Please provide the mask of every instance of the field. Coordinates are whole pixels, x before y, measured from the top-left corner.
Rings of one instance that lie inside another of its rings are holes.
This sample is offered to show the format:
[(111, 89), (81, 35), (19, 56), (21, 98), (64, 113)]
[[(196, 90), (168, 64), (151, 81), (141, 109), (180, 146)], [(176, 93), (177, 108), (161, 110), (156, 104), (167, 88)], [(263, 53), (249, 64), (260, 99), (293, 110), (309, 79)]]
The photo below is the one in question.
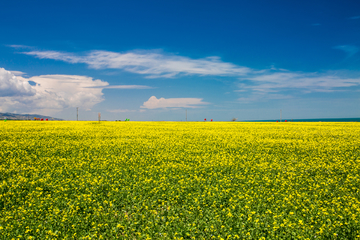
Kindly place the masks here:
[(134, 122), (54, 122), (8, 121), (0, 123), (0, 239), (255, 239), (360, 239), (360, 123), (247, 123)]

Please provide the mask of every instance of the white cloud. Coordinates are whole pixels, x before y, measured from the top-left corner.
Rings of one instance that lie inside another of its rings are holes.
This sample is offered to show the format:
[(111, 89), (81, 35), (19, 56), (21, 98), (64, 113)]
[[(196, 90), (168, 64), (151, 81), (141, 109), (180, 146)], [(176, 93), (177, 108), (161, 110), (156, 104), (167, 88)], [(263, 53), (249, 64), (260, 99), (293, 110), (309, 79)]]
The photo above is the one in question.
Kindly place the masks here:
[[(85, 76), (71, 75), (46, 75), (34, 76), (30, 78), (25, 78), (20, 76), (16, 76), (11, 72), (0, 67), (0, 111), (5, 112), (12, 112), (16, 111), (22, 113), (30, 113), (51, 114), (70, 107), (79, 107), (87, 110), (91, 109), (94, 105), (99, 103), (104, 100), (102, 91), (104, 88), (125, 89), (147, 89), (152, 87), (140, 85), (121, 85), (109, 86), (109, 83), (104, 81)], [(29, 82), (36, 83), (32, 87)]]
[(8, 71), (7, 72), (4, 68), (0, 68), (0, 97), (19, 96), (31, 96), (35, 94), (35, 91), (27, 81), (22, 81), (17, 78), (12, 72)]
[(162, 98), (158, 99), (154, 96), (151, 96), (147, 101), (142, 104), (144, 105), (140, 107), (143, 108), (149, 109), (166, 108), (195, 108), (200, 107), (197, 105), (201, 105), (208, 104), (207, 102), (203, 102), (201, 98), (167, 98), (169, 99)]
[(335, 49), (341, 50), (345, 52), (346, 54), (347, 52), (348, 57), (350, 57), (357, 53), (359, 51), (359, 47), (351, 45), (342, 45), (333, 47)]
[(86, 109), (90, 109), (96, 104), (104, 100), (102, 90), (103, 89), (94, 87), (104, 87), (108, 86), (108, 83), (100, 80), (94, 80), (90, 77), (73, 75), (43, 75), (39, 76), (35, 76), (24, 80), (35, 82), (37, 84), (33, 87), (36, 91), (36, 96), (32, 99), (38, 108), (61, 109), (71, 107), (80, 107)]
[(126, 71), (146, 75), (150, 78), (160, 77), (169, 78), (174, 77), (180, 74), (189, 75), (206, 75), (229, 76), (241, 76), (251, 72), (250, 68), (239, 66), (234, 64), (221, 61), (219, 57), (210, 57), (199, 59), (192, 59), (187, 57), (164, 54), (152, 51), (133, 51), (124, 53), (120, 53), (107, 51), (99, 51), (92, 51), (85, 55), (76, 55), (71, 53), (52, 51), (36, 51), (22, 52), (25, 54), (34, 56), (43, 59), (51, 59), (64, 61), (70, 63), (86, 63), (90, 68), (99, 69), (122, 69)]
[[(94, 80), (90, 77), (71, 75), (42, 75), (40, 76), (35, 76), (30, 78), (16, 77), (17, 81), (22, 83), (30, 88), (32, 94), (22, 95), (18, 94), (14, 95), (9, 95), (0, 97), (0, 111), (30, 113), (51, 114), (62, 110), (69, 107), (79, 107), (85, 109), (89, 109), (98, 103), (104, 100), (102, 90), (101, 88), (92, 88), (90, 87), (105, 86), (109, 84), (100, 80)], [(30, 86), (29, 81), (35, 82), (36, 86)]]

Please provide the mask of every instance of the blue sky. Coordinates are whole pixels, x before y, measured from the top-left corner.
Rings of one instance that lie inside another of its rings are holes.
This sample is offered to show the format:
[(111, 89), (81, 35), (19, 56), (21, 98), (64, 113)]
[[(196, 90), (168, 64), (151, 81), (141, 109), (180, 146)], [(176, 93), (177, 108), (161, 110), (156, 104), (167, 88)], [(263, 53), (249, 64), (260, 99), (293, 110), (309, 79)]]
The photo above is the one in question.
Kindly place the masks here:
[(360, 2), (353, 1), (183, 1), (22, 1), (4, 1), (0, 9), (2, 35), (0, 33), (0, 112), (37, 113), (70, 120), (76, 119), (76, 107), (79, 107), (79, 120), (95, 120), (99, 111), (103, 119), (112, 120), (129, 118), (133, 120), (185, 120), (185, 110), (189, 120), (196, 121), (204, 118), (225, 121), (235, 118), (243, 120), (278, 119), (282, 109), (283, 119), (360, 117)]

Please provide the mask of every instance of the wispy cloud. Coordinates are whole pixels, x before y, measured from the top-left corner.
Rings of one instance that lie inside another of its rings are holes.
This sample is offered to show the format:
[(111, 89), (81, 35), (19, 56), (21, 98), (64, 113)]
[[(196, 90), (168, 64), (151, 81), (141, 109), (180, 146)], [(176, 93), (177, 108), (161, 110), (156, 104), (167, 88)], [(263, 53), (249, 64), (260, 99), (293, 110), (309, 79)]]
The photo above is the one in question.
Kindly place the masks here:
[(341, 45), (333, 47), (335, 49), (341, 50), (345, 52), (346, 54), (347, 52), (347, 57), (350, 57), (357, 53), (359, 51), (359, 47), (352, 45)]
[(169, 99), (161, 98), (157, 99), (155, 96), (151, 96), (147, 101), (142, 104), (144, 105), (140, 107), (143, 108), (149, 109), (166, 108), (198, 108), (200, 104), (201, 105), (209, 104), (209, 103), (201, 101), (204, 99), (200, 98), (167, 98)]
[(18, 49), (33, 49), (33, 47), (24, 45), (8, 45), (6, 46)]
[(317, 73), (287, 72), (272, 72), (270, 71), (257, 75), (241, 78), (238, 84), (238, 90), (234, 90), (245, 96), (238, 100), (247, 101), (258, 99), (282, 99), (292, 97), (285, 93), (290, 91), (296, 94), (300, 94), (316, 92), (329, 92), (342, 91), (345, 89), (351, 89), (355, 87), (360, 87), (360, 77), (354, 78), (345, 77), (335, 72)]
[(21, 71), (9, 71), (16, 76), (21, 76), (27, 74)]
[(90, 68), (99, 69), (122, 69), (126, 71), (145, 75), (150, 78), (162, 77), (165, 78), (171, 78), (180, 75), (196, 75), (237, 76), (241, 76), (249, 73), (252, 69), (245, 67), (236, 65), (232, 63), (224, 62), (218, 57), (210, 57), (199, 59), (192, 59), (188, 57), (166, 54), (153, 51), (132, 51), (124, 53), (105, 51), (101, 51), (95, 50), (83, 55), (80, 55), (72, 53), (53, 51), (34, 51), (22, 52), (25, 54), (34, 56), (41, 59), (49, 59), (58, 60), (70, 63), (86, 63)]
[(360, 16), (354, 16), (352, 17), (348, 18), (352, 20), (360, 19)]
[(144, 85), (108, 85), (110, 86), (98, 87), (96, 88), (111, 89), (154, 89), (154, 87), (152, 87)]
[(237, 99), (239, 102), (246, 103), (258, 102), (271, 100), (278, 99), (276, 100), (283, 99), (289, 99), (294, 97), (290, 95), (281, 94), (277, 94), (271, 93), (270, 94), (262, 92), (256, 92), (254, 93), (253, 93), (249, 96), (245, 97), (241, 97)]
[(123, 109), (114, 109), (110, 110), (106, 110), (109, 112), (114, 113), (127, 113), (132, 112), (136, 112), (139, 110), (135, 110)]

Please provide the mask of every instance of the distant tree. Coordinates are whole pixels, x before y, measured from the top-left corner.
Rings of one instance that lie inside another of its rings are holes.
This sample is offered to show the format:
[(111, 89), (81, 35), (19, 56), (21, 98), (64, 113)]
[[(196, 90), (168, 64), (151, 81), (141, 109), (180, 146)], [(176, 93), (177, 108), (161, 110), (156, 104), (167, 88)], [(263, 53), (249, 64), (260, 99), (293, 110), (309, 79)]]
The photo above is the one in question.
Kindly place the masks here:
[(237, 119), (238, 118), (233, 118), (232, 121), (236, 121)]

